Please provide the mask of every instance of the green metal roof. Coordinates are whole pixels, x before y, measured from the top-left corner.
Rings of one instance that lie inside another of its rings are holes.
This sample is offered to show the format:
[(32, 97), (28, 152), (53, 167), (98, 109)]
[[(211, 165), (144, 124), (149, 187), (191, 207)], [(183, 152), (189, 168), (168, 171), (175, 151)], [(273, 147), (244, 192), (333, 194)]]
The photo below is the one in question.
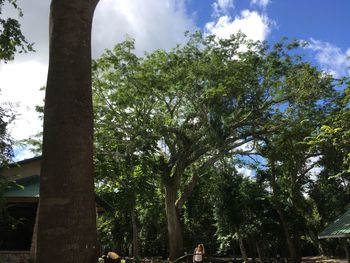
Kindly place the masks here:
[(32, 175), (34, 176), (30, 176), (16, 180), (16, 182), (7, 189), (5, 191), (3, 195), (5, 197), (39, 197), (39, 191), (40, 179), (39, 175)]
[[(16, 180), (16, 182), (11, 185), (10, 186), (4, 193), (3, 196), (6, 197), (39, 197), (40, 189), (40, 176), (38, 175), (32, 175), (34, 176), (30, 176)], [(114, 210), (113, 206), (101, 197), (96, 194), (95, 195), (96, 203), (107, 211), (109, 212)]]
[(350, 235), (350, 207), (347, 211), (332, 223), (325, 228), (319, 235), (319, 239), (326, 238), (330, 238), (349, 237)]

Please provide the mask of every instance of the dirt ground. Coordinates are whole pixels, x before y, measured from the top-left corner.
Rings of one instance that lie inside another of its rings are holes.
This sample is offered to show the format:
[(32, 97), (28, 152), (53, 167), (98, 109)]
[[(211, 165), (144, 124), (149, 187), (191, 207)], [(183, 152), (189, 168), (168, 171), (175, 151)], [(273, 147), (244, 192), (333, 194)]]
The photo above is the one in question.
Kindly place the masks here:
[(348, 262), (344, 259), (330, 258), (323, 256), (319, 256), (317, 257), (303, 257), (302, 260), (303, 263), (346, 263)]

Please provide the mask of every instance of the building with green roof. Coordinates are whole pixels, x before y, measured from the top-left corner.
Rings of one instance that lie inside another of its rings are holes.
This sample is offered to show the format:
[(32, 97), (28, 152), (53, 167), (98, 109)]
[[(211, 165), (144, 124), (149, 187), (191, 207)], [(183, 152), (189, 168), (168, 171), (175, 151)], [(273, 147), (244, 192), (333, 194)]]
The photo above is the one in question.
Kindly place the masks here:
[(350, 229), (350, 208), (348, 208), (346, 212), (339, 217), (332, 223), (327, 226), (319, 235), (319, 239), (334, 238), (339, 238), (344, 246), (347, 260), (348, 263), (350, 263), (350, 251), (349, 247)]
[[(6, 212), (8, 216), (6, 221), (5, 217), (0, 218), (0, 262), (26, 262), (30, 258), (34, 258), (36, 253), (36, 240), (37, 218), (38, 206), (40, 198), (40, 180), (41, 156), (11, 164), (8, 168), (0, 170), (0, 176), (7, 178), (10, 183), (8, 188), (4, 191), (3, 196), (5, 203), (7, 207)], [(101, 213), (113, 210), (113, 207), (96, 194), (95, 196), (97, 213)]]
[(346, 212), (325, 228), (319, 235), (319, 239), (328, 238), (346, 238), (350, 237), (350, 207)]

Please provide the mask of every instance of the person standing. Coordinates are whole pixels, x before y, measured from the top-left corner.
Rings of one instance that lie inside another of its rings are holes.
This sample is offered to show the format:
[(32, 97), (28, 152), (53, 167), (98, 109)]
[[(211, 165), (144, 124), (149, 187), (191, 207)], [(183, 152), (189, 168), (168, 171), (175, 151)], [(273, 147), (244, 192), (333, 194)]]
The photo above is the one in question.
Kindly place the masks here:
[(199, 263), (203, 262), (203, 256), (205, 252), (204, 245), (202, 244), (198, 244), (198, 245), (195, 249), (193, 255), (193, 263)]

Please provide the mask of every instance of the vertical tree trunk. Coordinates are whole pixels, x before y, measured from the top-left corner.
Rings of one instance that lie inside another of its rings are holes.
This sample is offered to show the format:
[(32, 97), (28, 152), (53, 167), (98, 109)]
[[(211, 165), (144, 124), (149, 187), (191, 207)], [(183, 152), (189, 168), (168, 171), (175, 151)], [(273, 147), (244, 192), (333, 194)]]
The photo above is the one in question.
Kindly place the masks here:
[(52, 0), (50, 14), (50, 52), (49, 67), (46, 91), (44, 115), (43, 155), (41, 171), (40, 192), (40, 207), (39, 211), (37, 261), (39, 263), (56, 262), (93, 263), (97, 262), (97, 247), (95, 201), (92, 169), (92, 150), (93, 126), (91, 80), (91, 29), (93, 14), (99, 0)]
[(239, 245), (241, 253), (242, 256), (245, 262), (248, 262), (248, 258), (246, 250), (244, 244), (243, 238), (241, 237), (237, 238), (239, 239)]
[(138, 229), (136, 220), (136, 216), (135, 207), (133, 206), (131, 210), (131, 219), (132, 223), (133, 247), (133, 256), (134, 258), (138, 258), (140, 255), (139, 249), (138, 236)]
[(318, 254), (321, 255), (325, 255), (326, 253), (324, 249), (320, 240), (318, 239), (317, 232), (312, 231), (310, 236), (313, 244), (318, 250)]
[(276, 206), (276, 210), (279, 215), (283, 230), (283, 231), (285, 235), (288, 249), (290, 258), (291, 258), (291, 262), (294, 263), (298, 262), (298, 258), (296, 249), (292, 239), (288, 230), (287, 221), (284, 214), (283, 210), (278, 206)]
[(296, 263), (298, 262), (298, 258), (297, 251), (294, 244), (288, 229), (287, 219), (286, 218), (283, 210), (278, 199), (278, 193), (276, 179), (276, 173), (275, 164), (273, 160), (271, 160), (271, 178), (272, 196), (272, 200), (275, 208), (280, 218), (284, 234), (285, 234), (289, 255), (291, 259), (291, 263)]
[(183, 254), (183, 242), (182, 229), (178, 210), (175, 204), (177, 199), (177, 189), (174, 185), (168, 184), (165, 189), (165, 200), (166, 212), (168, 232), (169, 248), (169, 261), (173, 261), (179, 257)]
[(346, 259), (348, 263), (350, 263), (350, 250), (349, 245), (347, 239), (348, 238), (341, 238), (341, 243), (343, 244), (345, 251)]
[(264, 262), (262, 251), (262, 250), (258, 241), (256, 240), (255, 239), (256, 252), (257, 250), (258, 257), (260, 261), (260, 262)]

